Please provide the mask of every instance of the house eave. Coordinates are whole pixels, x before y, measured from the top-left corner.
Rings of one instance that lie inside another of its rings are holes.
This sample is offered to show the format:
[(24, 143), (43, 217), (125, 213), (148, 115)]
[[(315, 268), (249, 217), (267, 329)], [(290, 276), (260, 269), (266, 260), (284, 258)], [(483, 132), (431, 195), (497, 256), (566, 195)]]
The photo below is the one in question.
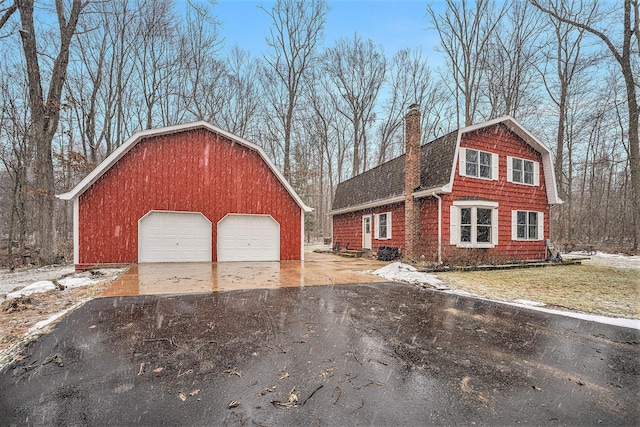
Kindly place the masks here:
[(415, 191), (412, 194), (414, 198), (419, 198), (430, 197), (434, 194), (445, 194), (451, 192), (451, 188), (447, 185), (443, 186), (439, 186), (421, 190)]
[(365, 203), (344, 208), (333, 210), (328, 215), (333, 216), (363, 210), (391, 204), (402, 202), (405, 200), (405, 196), (403, 195), (401, 196), (397, 196), (392, 198), (382, 199), (375, 201)]

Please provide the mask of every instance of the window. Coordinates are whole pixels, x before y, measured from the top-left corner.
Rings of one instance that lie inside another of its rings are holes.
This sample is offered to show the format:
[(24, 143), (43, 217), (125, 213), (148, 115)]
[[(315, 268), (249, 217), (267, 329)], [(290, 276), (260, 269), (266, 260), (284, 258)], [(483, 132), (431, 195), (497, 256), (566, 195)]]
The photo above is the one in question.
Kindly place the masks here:
[(450, 210), (450, 244), (462, 247), (472, 247), (487, 248), (494, 247), (498, 241), (498, 213), (497, 209), (498, 205), (496, 202), (482, 201), (456, 201)]
[(507, 168), (508, 182), (519, 183), (521, 184), (539, 186), (539, 163), (535, 161), (512, 157), (507, 157)]
[(512, 211), (512, 240), (543, 240), (544, 236), (544, 215), (542, 212), (528, 211)]
[(391, 212), (384, 213), (375, 215), (375, 228), (374, 230), (375, 234), (375, 238), (381, 240), (386, 240), (391, 238)]
[(474, 177), (483, 179), (494, 180), (498, 180), (498, 155), (492, 153), (471, 149), (460, 148), (459, 157), (459, 169), (462, 176)]

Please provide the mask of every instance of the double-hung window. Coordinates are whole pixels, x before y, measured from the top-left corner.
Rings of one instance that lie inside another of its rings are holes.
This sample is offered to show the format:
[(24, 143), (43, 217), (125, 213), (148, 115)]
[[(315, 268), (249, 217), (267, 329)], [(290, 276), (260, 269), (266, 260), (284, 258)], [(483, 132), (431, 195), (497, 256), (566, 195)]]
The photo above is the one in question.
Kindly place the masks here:
[(539, 163), (536, 161), (507, 156), (507, 181), (509, 182), (535, 186), (539, 186)]
[(391, 212), (385, 212), (387, 213), (375, 214), (375, 222), (374, 235), (375, 239), (382, 240), (386, 240), (391, 239)]
[(498, 155), (493, 153), (467, 148), (461, 148), (459, 155), (459, 170), (461, 175), (464, 176), (490, 180), (498, 180)]
[(484, 201), (455, 201), (453, 205), (450, 209), (450, 243), (459, 247), (467, 247), (490, 248), (495, 246), (498, 242), (498, 205), (496, 202)]
[(512, 240), (544, 240), (544, 213), (532, 211), (514, 211), (512, 213)]

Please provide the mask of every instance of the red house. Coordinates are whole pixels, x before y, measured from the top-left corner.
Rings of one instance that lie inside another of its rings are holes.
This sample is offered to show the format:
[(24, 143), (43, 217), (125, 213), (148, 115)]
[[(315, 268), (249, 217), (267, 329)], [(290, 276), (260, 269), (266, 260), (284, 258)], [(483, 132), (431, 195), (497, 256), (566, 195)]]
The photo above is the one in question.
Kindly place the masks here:
[(550, 150), (510, 116), (463, 128), (420, 146), (420, 115), (417, 105), (412, 105), (406, 117), (406, 154), (396, 158), (341, 183), (337, 187), (332, 209), (333, 225), (333, 241), (354, 249), (370, 249), (376, 252), (380, 246), (399, 247), (405, 259), (424, 259), (432, 261), (476, 259), (525, 260), (545, 259), (547, 255), (545, 241), (549, 235), (549, 206), (563, 203), (558, 197)]
[(312, 211), (302, 201), (260, 147), (204, 122), (136, 132), (72, 190), (57, 197), (74, 202), (74, 263), (78, 269), (97, 265), (151, 262), (187, 262), (303, 260), (304, 213)]

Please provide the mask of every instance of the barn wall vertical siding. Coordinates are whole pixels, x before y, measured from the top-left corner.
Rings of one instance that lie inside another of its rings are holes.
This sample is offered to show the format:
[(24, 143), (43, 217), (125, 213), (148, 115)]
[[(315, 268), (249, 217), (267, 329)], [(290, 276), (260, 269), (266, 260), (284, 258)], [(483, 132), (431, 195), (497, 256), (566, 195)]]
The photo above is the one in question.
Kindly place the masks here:
[(212, 261), (216, 261), (216, 224), (228, 213), (256, 214), (271, 214), (280, 225), (280, 255), (283, 260), (300, 260), (301, 236), (300, 207), (257, 152), (205, 129), (153, 137), (140, 141), (85, 192), (79, 198), (79, 263), (83, 265), (138, 262), (138, 220), (151, 210), (202, 212), (212, 223)]

